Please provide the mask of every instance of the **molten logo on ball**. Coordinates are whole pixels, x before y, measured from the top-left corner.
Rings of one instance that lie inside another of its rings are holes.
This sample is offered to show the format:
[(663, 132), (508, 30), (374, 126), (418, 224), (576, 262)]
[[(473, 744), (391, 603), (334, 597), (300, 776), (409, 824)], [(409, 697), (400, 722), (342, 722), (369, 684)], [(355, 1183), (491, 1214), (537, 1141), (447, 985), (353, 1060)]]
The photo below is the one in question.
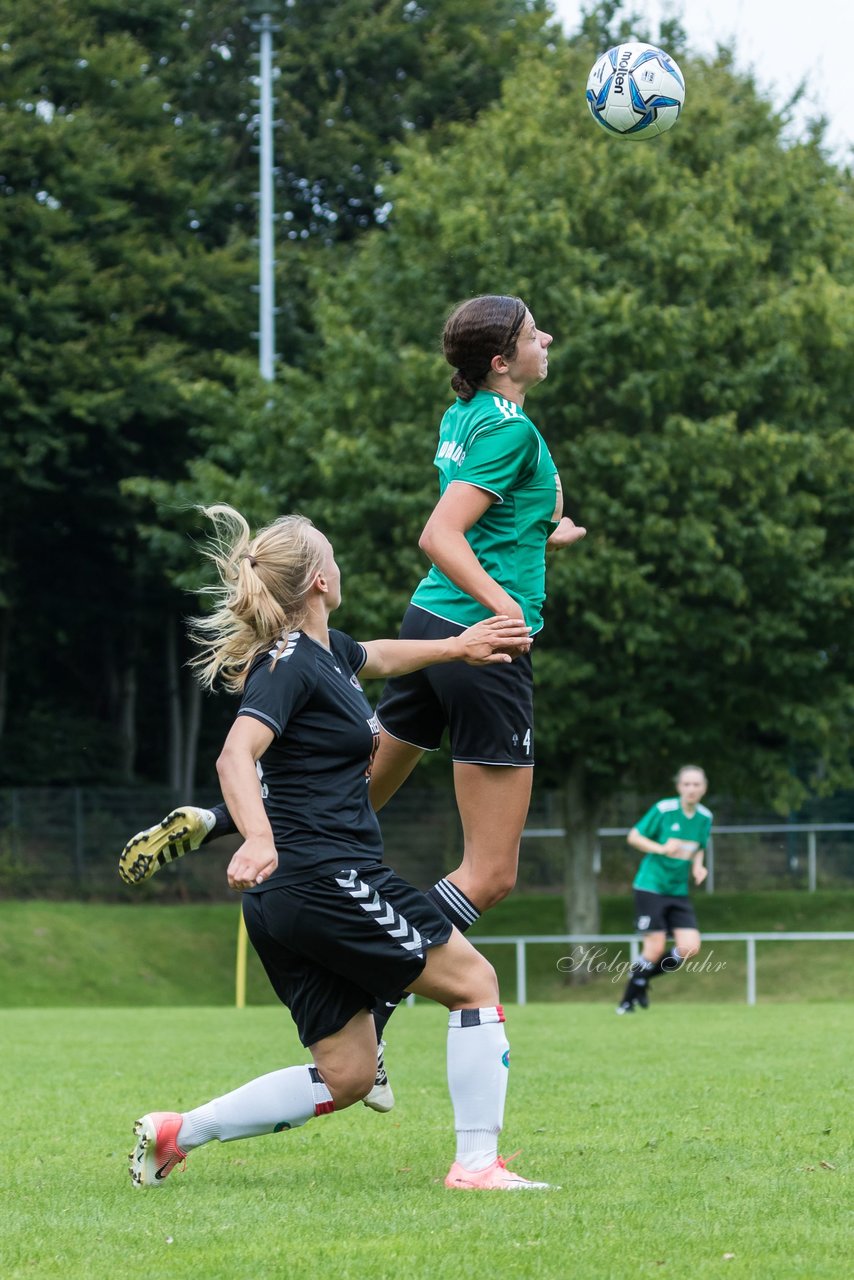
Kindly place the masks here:
[(588, 78), (586, 96), (590, 112), (599, 125), (610, 133), (631, 138), (649, 138), (667, 131), (678, 120), (685, 98), (684, 78), (676, 62), (663, 50), (644, 43), (628, 43), (611, 48), (596, 61)]

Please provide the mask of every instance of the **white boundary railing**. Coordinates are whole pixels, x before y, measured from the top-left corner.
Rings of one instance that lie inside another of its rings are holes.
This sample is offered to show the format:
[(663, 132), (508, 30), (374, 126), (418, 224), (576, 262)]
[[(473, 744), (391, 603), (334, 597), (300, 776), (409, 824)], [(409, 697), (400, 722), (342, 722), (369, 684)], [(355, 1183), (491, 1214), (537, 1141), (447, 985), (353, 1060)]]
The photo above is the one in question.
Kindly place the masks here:
[[(477, 947), (489, 945), (514, 945), (516, 952), (516, 1003), (523, 1005), (527, 1003), (527, 945), (532, 944), (565, 944), (569, 946), (590, 943), (628, 943), (631, 961), (636, 960), (643, 940), (635, 934), (565, 934), (560, 935), (492, 936), (476, 936), (469, 939)], [(756, 942), (854, 941), (854, 931), (822, 931), (818, 932), (768, 932), (702, 933), (703, 942), (744, 942), (746, 946), (746, 1004), (756, 1005)]]
[[(840, 832), (854, 832), (854, 823), (844, 823), (806, 824), (790, 823), (765, 825), (715, 825), (714, 834), (709, 840), (706, 851), (705, 862), (708, 873), (705, 883), (705, 891), (713, 894), (715, 885), (714, 839), (722, 835), (749, 834), (782, 834), (805, 833), (807, 837), (807, 867), (808, 891), (815, 892), (817, 885), (817, 833)], [(526, 828), (523, 832), (523, 838), (552, 838), (563, 837), (567, 834), (564, 828)], [(598, 829), (596, 838), (627, 836), (631, 828), (623, 827), (607, 827)], [(597, 841), (594, 859), (594, 871), (598, 874), (601, 869), (601, 852)]]
[[(515, 947), (516, 976), (516, 1003), (524, 1006), (527, 1002), (527, 946), (533, 944), (557, 944), (571, 946), (589, 943), (628, 943), (631, 963), (640, 953), (642, 938), (636, 934), (557, 934), (553, 935), (526, 935), (476, 936), (469, 939), (477, 947), (492, 945), (511, 945)], [(757, 1003), (756, 964), (756, 942), (854, 941), (854, 931), (821, 931), (817, 932), (767, 932), (703, 933), (703, 942), (746, 942), (746, 1003), (751, 1007)], [(237, 942), (235, 1003), (237, 1008), (245, 1007), (246, 993), (247, 935), (241, 910), (238, 914), (238, 938)], [(404, 1003), (412, 1006), (415, 1002), (415, 995), (409, 995)]]

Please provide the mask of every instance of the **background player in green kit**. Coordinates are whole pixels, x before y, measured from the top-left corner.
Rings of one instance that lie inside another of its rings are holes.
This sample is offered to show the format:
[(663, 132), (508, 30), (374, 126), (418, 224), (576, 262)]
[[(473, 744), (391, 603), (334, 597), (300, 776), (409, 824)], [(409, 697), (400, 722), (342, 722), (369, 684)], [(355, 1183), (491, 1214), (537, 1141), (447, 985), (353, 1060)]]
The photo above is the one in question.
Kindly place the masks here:
[[(687, 765), (680, 769), (675, 779), (678, 797), (659, 800), (630, 831), (627, 840), (631, 846), (645, 854), (634, 881), (636, 928), (645, 935), (641, 957), (631, 966), (629, 980), (617, 1012), (623, 1014), (649, 1006), (649, 982), (663, 972), (676, 970), (699, 951), (700, 937), (692, 904), (688, 896), (691, 878), (699, 886), (707, 877), (703, 859), (712, 824), (712, 812), (700, 802), (708, 787), (705, 771), (697, 766)], [(667, 935), (673, 936), (674, 947), (665, 955)]]

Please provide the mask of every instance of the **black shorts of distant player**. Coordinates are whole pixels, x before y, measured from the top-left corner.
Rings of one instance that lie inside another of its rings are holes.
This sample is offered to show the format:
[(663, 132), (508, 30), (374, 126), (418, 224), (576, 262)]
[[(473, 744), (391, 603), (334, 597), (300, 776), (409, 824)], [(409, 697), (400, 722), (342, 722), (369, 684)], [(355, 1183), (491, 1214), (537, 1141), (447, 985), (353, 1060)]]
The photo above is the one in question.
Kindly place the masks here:
[(643, 890), (634, 890), (635, 929), (642, 934), (662, 932), (672, 936), (676, 929), (686, 928), (697, 929), (698, 923), (691, 899), (686, 895), (665, 895)]

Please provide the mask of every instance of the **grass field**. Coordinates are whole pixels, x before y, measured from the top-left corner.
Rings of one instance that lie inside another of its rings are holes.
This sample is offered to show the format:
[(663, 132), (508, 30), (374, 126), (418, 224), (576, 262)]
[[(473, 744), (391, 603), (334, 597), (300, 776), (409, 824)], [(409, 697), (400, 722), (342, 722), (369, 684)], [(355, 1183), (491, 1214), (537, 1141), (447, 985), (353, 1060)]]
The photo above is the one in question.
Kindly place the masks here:
[[(168, 905), (142, 900), (137, 904), (0, 902), (0, 1007), (117, 1006), (211, 1006), (233, 1004), (237, 905)], [(854, 925), (854, 892), (803, 893), (786, 891), (742, 894), (697, 895), (696, 904), (702, 927), (710, 932), (851, 930)], [(854, 943), (758, 943), (759, 1002), (833, 1000), (854, 996), (851, 978)], [(705, 972), (675, 975), (658, 984), (653, 998), (660, 1004), (702, 1001), (742, 1003), (745, 998), (745, 945), (713, 943), (700, 956), (711, 964)], [(613, 973), (599, 973), (585, 986), (570, 986), (556, 964), (568, 948), (542, 945), (528, 948), (528, 998), (533, 1001), (616, 1003), (620, 985)], [(564, 932), (561, 898), (553, 895), (514, 895), (488, 913), (471, 935), (552, 934)], [(602, 932), (626, 933), (631, 925), (630, 899), (604, 897), (602, 904)], [(497, 946), (484, 949), (498, 969), (505, 1001), (516, 998), (513, 947)], [(253, 953), (249, 955), (248, 1003), (273, 1004), (275, 999)]]
[(4, 1012), (1, 1147), (5, 1196), (0, 1232), (0, 1272), (5, 1278), (263, 1280), (340, 1277), (344, 1280), (479, 1280), (488, 1276), (599, 1280), (645, 1277), (840, 1278), (850, 1276), (850, 1097), (844, 1093), (854, 1045), (850, 1005), (667, 1005), (621, 1020), (604, 1007), (551, 1004), (507, 1009), (513, 1060), (503, 1151), (521, 1149), (519, 1171), (561, 1184), (559, 1191), (518, 1195), (449, 1192), (440, 1183), (452, 1156), (451, 1114), (444, 1083), (444, 1012), (422, 1004), (395, 1015), (387, 1058), (399, 1105), (386, 1117), (359, 1108), (312, 1122), (297, 1132), (201, 1149), (158, 1190), (132, 1189), (125, 1165), (133, 1119), (149, 1108), (186, 1109), (277, 1066), (305, 1060), (286, 1013), (277, 1009), (18, 1009)]

